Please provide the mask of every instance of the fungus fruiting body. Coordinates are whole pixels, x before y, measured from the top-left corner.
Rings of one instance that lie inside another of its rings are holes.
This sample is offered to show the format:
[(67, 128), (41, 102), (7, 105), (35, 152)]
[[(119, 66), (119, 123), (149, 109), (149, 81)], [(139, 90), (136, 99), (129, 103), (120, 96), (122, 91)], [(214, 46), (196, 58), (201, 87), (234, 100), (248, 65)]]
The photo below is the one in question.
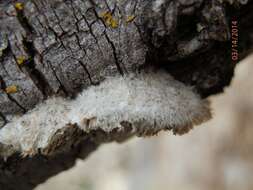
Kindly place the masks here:
[(12, 145), (15, 150), (23, 153), (32, 151), (33, 155), (38, 149), (42, 150), (49, 144), (50, 140), (56, 131), (68, 125), (75, 125), (87, 133), (90, 131), (98, 129), (107, 132), (111, 132), (116, 129), (124, 131), (126, 122), (131, 129), (133, 134), (140, 136), (148, 136), (153, 135), (162, 130), (171, 130), (176, 134), (182, 134), (188, 132), (193, 126), (201, 123), (207, 120), (211, 117), (209, 106), (207, 100), (203, 100), (193, 91), (192, 87), (189, 87), (180, 82), (175, 80), (167, 73), (159, 71), (159, 72), (136, 74), (129, 75), (124, 77), (120, 76), (109, 77), (103, 81), (100, 85), (90, 87), (82, 92), (77, 98), (73, 100), (62, 98), (51, 98), (19, 118), (15, 118), (0, 130), (0, 142), (8, 145)]

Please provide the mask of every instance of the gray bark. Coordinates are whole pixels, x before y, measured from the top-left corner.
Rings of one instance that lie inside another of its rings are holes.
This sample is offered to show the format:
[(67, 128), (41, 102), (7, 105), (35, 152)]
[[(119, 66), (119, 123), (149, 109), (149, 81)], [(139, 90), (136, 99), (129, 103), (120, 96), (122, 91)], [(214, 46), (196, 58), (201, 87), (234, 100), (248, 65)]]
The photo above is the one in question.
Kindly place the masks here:
[[(52, 96), (60, 96), (74, 98), (80, 91), (93, 85), (97, 85), (108, 76), (113, 76), (117, 74), (126, 75), (130, 73), (136, 73), (148, 67), (162, 68), (172, 75), (178, 80), (188, 85), (192, 85), (203, 98), (220, 92), (230, 83), (236, 63), (231, 60), (231, 20), (235, 18), (239, 23), (239, 47), (240, 59), (244, 58), (251, 50), (253, 39), (253, 28), (251, 23), (253, 3), (249, 1), (246, 6), (237, 1), (199, 0), (181, 1), (165, 0), (160, 8), (154, 0), (109, 0), (105, 1), (93, 0), (23, 0), (21, 5), (17, 6), (16, 1), (6, 0), (0, 0), (0, 124), (3, 128), (10, 117), (24, 114), (40, 103)], [(53, 149), (55, 154), (46, 156), (41, 154), (23, 158), (17, 153), (6, 159), (0, 157), (0, 189), (23, 189), (28, 190), (43, 182), (50, 177), (73, 166), (77, 158), (85, 158), (102, 143), (114, 141), (122, 141), (134, 135), (127, 125), (124, 131), (114, 131), (107, 133), (101, 130), (95, 130), (87, 134), (77, 127), (70, 128), (66, 126), (64, 135), (57, 136), (52, 140), (57, 142)], [(7, 93), (8, 86), (14, 88), (14, 93)], [(0, 144), (0, 150), (8, 148)], [(66, 142), (65, 138), (72, 139)]]

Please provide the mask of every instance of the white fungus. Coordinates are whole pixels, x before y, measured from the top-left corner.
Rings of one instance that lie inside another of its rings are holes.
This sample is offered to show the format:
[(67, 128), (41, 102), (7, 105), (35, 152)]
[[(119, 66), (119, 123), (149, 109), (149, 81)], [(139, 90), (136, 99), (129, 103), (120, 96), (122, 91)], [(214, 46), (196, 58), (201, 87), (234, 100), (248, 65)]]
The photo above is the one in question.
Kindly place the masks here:
[(61, 98), (51, 98), (19, 118), (14, 119), (0, 130), (0, 143), (7, 145), (12, 145), (15, 151), (26, 152), (32, 150), (42, 149), (47, 146), (50, 139), (58, 129), (62, 128), (68, 124), (76, 124), (87, 133), (92, 130), (99, 129), (109, 132), (116, 128), (119, 129), (125, 129), (121, 122), (127, 122), (131, 124), (133, 132), (140, 136), (144, 136), (153, 132), (155, 133), (161, 130), (170, 128), (176, 133), (187, 132), (195, 124), (199, 124), (204, 121), (208, 120), (211, 116), (207, 100), (203, 100), (189, 87), (180, 82), (175, 80), (168, 74), (161, 71), (156, 72), (134, 75), (110, 77), (106, 79), (99, 85), (90, 87), (82, 92), (76, 99), (72, 100)]

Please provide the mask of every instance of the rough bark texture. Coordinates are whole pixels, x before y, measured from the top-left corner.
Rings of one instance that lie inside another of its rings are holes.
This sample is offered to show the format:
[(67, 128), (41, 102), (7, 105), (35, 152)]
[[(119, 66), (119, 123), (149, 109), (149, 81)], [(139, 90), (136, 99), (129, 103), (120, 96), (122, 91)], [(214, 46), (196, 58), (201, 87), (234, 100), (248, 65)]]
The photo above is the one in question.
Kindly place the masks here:
[[(246, 56), (252, 48), (253, 37), (252, 14), (253, 4), (251, 0), (246, 5), (242, 5), (240, 1), (196, 0), (167, 0), (163, 1), (135, 0), (109, 0), (105, 1), (93, 0), (24, 0), (19, 2), (8, 0), (0, 0), (0, 120), (0, 124), (2, 128), (13, 115), (22, 115), (39, 103), (52, 96), (62, 96), (74, 98), (81, 90), (93, 85), (98, 85), (107, 76), (112, 76), (117, 74), (126, 75), (150, 66), (164, 69), (178, 80), (186, 84), (194, 86), (203, 98), (222, 91), (224, 87), (230, 83), (236, 63), (231, 60), (231, 19), (239, 21), (239, 45), (240, 59)], [(101, 143), (115, 141), (122, 141), (134, 135), (127, 125), (124, 131), (113, 131), (109, 133), (99, 130), (95, 130), (87, 134), (75, 126), (67, 126), (53, 139), (56, 145), (53, 149), (54, 155), (49, 155), (52, 150), (48, 150), (48, 156), (38, 154), (37, 156), (23, 158), (17, 153), (6, 159), (0, 157), (0, 189), (31, 189), (51, 176), (56, 174), (73, 166), (77, 157), (83, 159)], [(8, 147), (0, 144), (0, 152)]]

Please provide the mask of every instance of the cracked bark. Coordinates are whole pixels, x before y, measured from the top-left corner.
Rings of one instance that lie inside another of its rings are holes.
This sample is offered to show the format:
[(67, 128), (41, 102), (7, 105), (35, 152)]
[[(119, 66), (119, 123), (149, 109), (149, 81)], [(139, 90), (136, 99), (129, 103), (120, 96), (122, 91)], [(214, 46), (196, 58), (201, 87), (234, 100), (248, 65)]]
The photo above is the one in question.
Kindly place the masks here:
[[(22, 115), (39, 103), (52, 96), (61, 96), (73, 98), (82, 90), (92, 85), (98, 85), (106, 76), (121, 75), (136, 72), (149, 66), (165, 69), (178, 80), (186, 84), (194, 86), (200, 95), (204, 98), (210, 95), (222, 92), (223, 88), (229, 84), (233, 75), (235, 64), (231, 59), (230, 23), (232, 18), (236, 18), (239, 22), (240, 38), (239, 50), (241, 60), (252, 50), (253, 34), (253, 28), (251, 23), (253, 3), (249, 0), (247, 5), (242, 5), (237, 1), (224, 1), (190, 0), (166, 1), (159, 11), (154, 11), (154, 0), (125, 0), (121, 1), (111, 0), (104, 1), (92, 0), (24, 0), (20, 1), (24, 7), (20, 8), (15, 7), (16, 0), (0, 0), (0, 112), (0, 124), (3, 128), (11, 116)], [(72, 141), (64, 142), (65, 136), (55, 134), (57, 143), (52, 143), (57, 145), (31, 158), (21, 158), (18, 153), (13, 155), (6, 160), (0, 157), (0, 189), (31, 189), (51, 176), (56, 174), (73, 166), (76, 158), (85, 158), (102, 143), (114, 141), (122, 141), (134, 135), (126, 124), (124, 131), (115, 131), (108, 133), (97, 129), (87, 134), (76, 127), (64, 129), (67, 135)], [(104, 13), (109, 13), (116, 22), (116, 26), (110, 25), (103, 16)], [(17, 85), (17, 92), (9, 94), (5, 91), (7, 86)], [(189, 48), (190, 40), (197, 42), (198, 48)], [(7, 148), (0, 143), (0, 152)], [(197, 31), (197, 25), (201, 25), (202, 29)], [(133, 16), (132, 20), (128, 21), (129, 16)]]

